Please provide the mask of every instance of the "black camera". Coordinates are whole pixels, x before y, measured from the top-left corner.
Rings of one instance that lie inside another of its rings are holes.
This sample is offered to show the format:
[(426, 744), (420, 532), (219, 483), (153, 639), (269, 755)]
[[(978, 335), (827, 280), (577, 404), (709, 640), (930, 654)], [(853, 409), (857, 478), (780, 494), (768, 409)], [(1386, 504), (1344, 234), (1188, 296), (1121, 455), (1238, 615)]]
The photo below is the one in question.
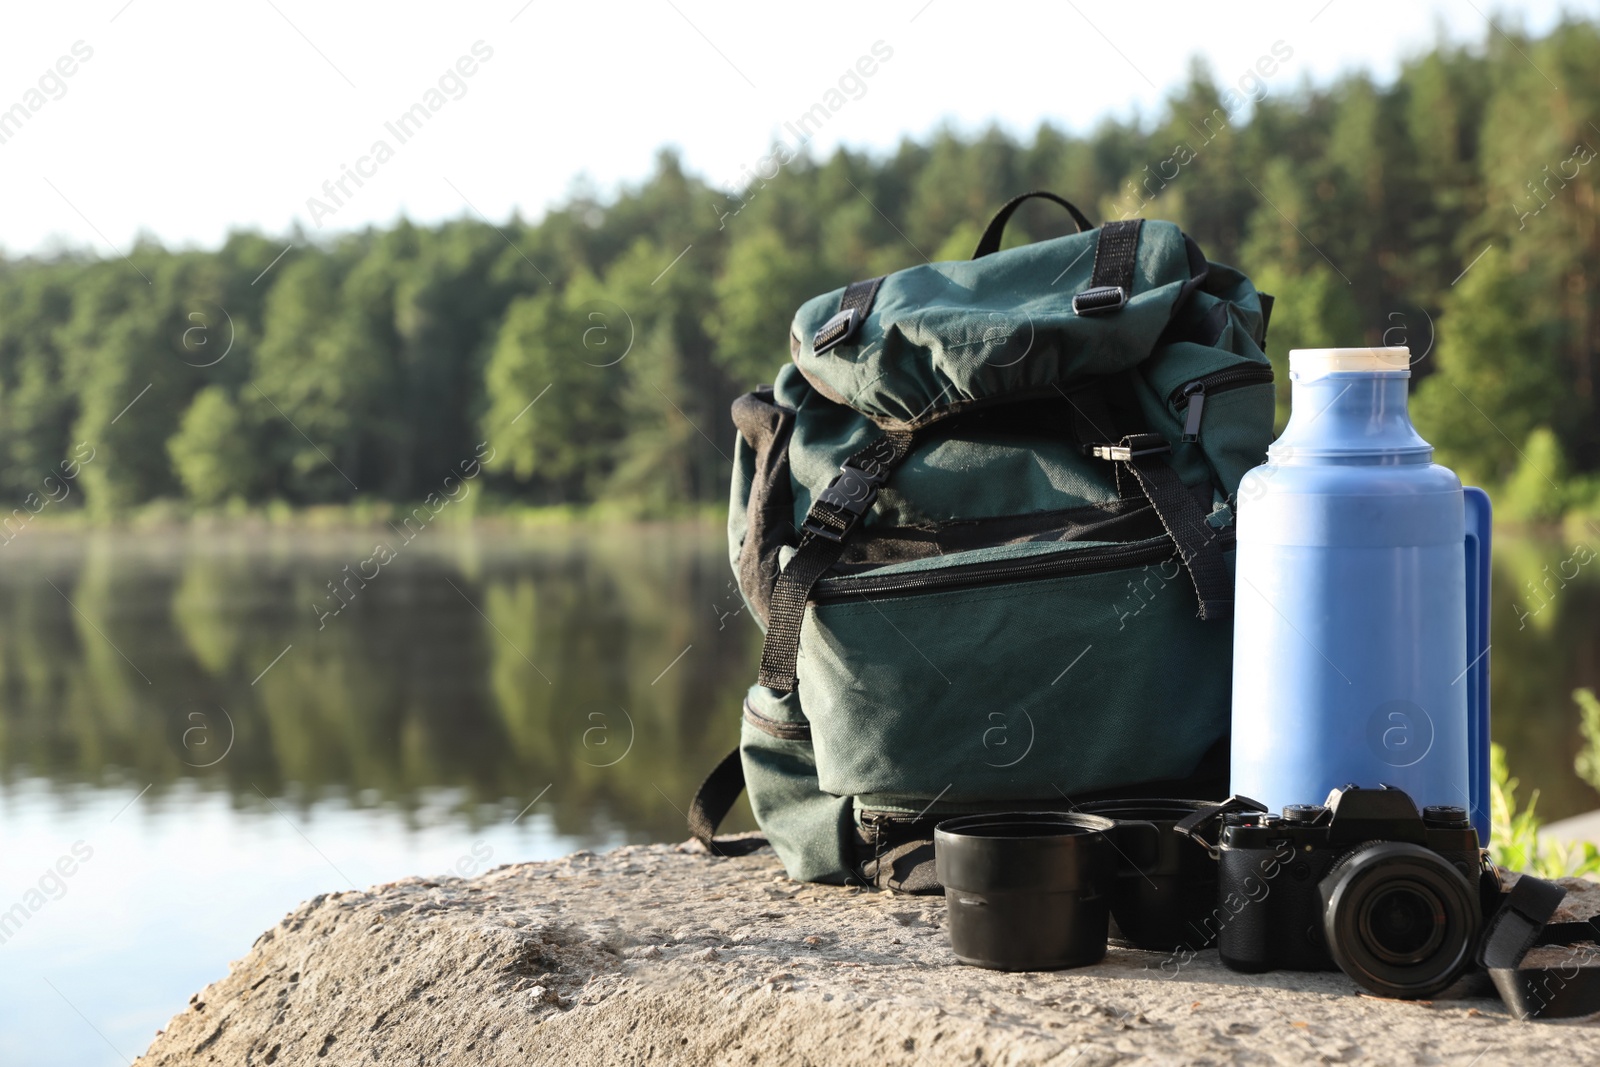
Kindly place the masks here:
[(1210, 920), (1223, 963), (1237, 971), (1341, 969), (1359, 984), (1381, 996), (1427, 998), (1454, 983), (1473, 962), (1484, 920), (1498, 900), (1498, 883), (1464, 808), (1432, 805), (1420, 812), (1402, 789), (1347, 787), (1331, 791), (1324, 805), (1289, 805), (1278, 816), (1256, 812), (1223, 814), (1217, 849), (1219, 868), (1219, 903)]

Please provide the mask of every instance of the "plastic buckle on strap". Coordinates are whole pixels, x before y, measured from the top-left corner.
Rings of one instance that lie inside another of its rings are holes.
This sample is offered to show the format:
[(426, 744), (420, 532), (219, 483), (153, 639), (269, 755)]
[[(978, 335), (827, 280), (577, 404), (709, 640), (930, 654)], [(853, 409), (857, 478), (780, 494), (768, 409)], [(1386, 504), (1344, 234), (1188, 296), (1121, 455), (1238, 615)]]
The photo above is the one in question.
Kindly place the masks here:
[(1113, 461), (1130, 461), (1137, 457), (1155, 454), (1166, 454), (1172, 451), (1171, 445), (1158, 434), (1142, 434), (1124, 438), (1120, 444), (1106, 444), (1092, 446), (1092, 455), (1097, 458)]
[(816, 333), (813, 340), (813, 353), (819, 355), (848, 340), (855, 335), (862, 320), (855, 307), (843, 309), (830, 318)]
[[(818, 496), (812, 510), (801, 525), (803, 530), (834, 541), (841, 541), (856, 525), (871, 507), (878, 493), (878, 483), (868, 472), (847, 465), (840, 468), (840, 472)], [(825, 506), (840, 521), (841, 525), (829, 525), (816, 514), (816, 505)]]
[(1086, 316), (1109, 313), (1119, 310), (1127, 303), (1128, 293), (1120, 286), (1100, 286), (1087, 289), (1075, 295), (1072, 301), (1073, 312), (1080, 316)]
[(814, 511), (806, 516), (801, 526), (802, 531), (836, 542), (841, 542), (846, 534), (855, 526), (853, 518), (845, 521), (841, 527), (832, 527), (825, 525)]

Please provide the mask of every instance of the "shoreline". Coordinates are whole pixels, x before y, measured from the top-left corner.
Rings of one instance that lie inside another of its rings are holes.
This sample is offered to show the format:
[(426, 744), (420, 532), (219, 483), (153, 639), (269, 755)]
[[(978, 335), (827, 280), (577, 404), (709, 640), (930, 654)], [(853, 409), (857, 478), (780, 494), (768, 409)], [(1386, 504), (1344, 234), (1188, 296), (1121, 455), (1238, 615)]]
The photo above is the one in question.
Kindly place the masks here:
[[(454, 529), (529, 532), (552, 530), (583, 530), (606, 527), (726, 525), (729, 511), (725, 502), (695, 504), (664, 510), (621, 504), (525, 504), (491, 497), (487, 502), (469, 496), (456, 505), (431, 509), (423, 500), (409, 503), (375, 500), (336, 504), (292, 505), (281, 502), (200, 510), (177, 500), (160, 500), (113, 513), (96, 513), (87, 508), (48, 509), (7, 526), (0, 522), (0, 546), (39, 532), (81, 534), (168, 532), (179, 531), (201, 534), (267, 531), (309, 532), (385, 530), (420, 512), (428, 516), (428, 525)], [(1548, 524), (1495, 520), (1494, 536), (1534, 541), (1581, 543), (1595, 536), (1597, 517), (1576, 512)]]
[[(41, 514), (19, 528), (0, 529), (0, 548), (14, 540), (26, 539), (30, 533), (103, 534), (183, 531), (200, 534), (267, 531), (306, 532), (348, 531), (361, 532), (387, 530), (428, 507), (419, 501), (412, 505), (386, 503), (243, 509), (236, 511), (192, 512), (162, 505), (111, 515), (93, 515), (83, 509)], [(523, 531), (590, 529), (609, 526), (704, 525), (725, 526), (728, 514), (724, 504), (657, 513), (610, 506), (528, 505), (439, 511), (431, 514), (428, 525), (442, 528)]]
[[(1539, 825), (1538, 832), (1541, 839), (1551, 838), (1568, 843), (1592, 843), (1600, 847), (1600, 808), (1596, 810)], [(1594, 879), (1600, 882), (1600, 875), (1595, 875)]]

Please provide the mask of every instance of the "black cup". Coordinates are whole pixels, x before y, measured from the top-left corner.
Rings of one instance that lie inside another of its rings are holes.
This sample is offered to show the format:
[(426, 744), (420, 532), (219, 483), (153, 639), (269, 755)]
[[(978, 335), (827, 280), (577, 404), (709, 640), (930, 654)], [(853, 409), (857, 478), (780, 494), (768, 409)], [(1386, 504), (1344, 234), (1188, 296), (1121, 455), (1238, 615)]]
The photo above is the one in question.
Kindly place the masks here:
[(1098, 815), (1044, 812), (986, 814), (949, 819), (937, 825), (934, 836), (937, 877), (945, 888), (951, 944), (957, 958), (967, 964), (1008, 971), (1063, 969), (1091, 964), (1103, 958), (1106, 950), (1111, 898), (1117, 884), (1121, 859), (1113, 835), (1132, 837), (1135, 824), (1120, 825)]
[(1176, 823), (1198, 810), (1214, 806), (1218, 802), (1175, 799), (1121, 799), (1084, 803), (1081, 810), (1122, 823), (1128, 820), (1156, 826), (1158, 834), (1119, 839), (1123, 859), (1111, 905), (1113, 924), (1109, 933), (1110, 943), (1156, 951), (1170, 951), (1183, 948), (1198, 950), (1213, 944), (1215, 922), (1211, 922), (1218, 895), (1217, 863), (1200, 844), (1175, 832)]

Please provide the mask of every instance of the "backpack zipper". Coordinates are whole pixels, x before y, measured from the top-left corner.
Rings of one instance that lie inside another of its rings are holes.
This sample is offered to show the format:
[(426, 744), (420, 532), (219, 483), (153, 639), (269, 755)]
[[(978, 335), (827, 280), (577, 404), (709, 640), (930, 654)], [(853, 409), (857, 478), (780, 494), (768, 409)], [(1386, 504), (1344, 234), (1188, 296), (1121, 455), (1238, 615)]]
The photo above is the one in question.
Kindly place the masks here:
[[(858, 824), (869, 844), (878, 845), (887, 833), (893, 835), (896, 830), (926, 828), (930, 836), (935, 825), (946, 820), (984, 814), (999, 814), (1008, 809), (1003, 806), (987, 808), (930, 812), (925, 808), (921, 814), (880, 809), (861, 809), (858, 814)], [(1082, 810), (1068, 803), (1064, 809), (1058, 802), (1040, 800), (1024, 802), (1018, 810), (1034, 812), (1073, 812)], [(892, 838), (887, 843), (892, 847), (899, 843)]]
[[(893, 833), (896, 828), (927, 826), (930, 836), (934, 825), (948, 819), (984, 813), (980, 811), (945, 811), (930, 813), (925, 809), (922, 814), (874, 809), (864, 809), (859, 812), (858, 822), (868, 844), (877, 845), (882, 841), (886, 833)], [(891, 840), (890, 845), (897, 843)]]
[(1170, 400), (1178, 411), (1188, 409), (1181, 441), (1192, 444), (1198, 440), (1206, 395), (1254, 384), (1269, 384), (1275, 379), (1270, 365), (1252, 364), (1222, 370), (1183, 384), (1171, 394)]
[[(812, 592), (811, 602), (822, 603), (871, 594), (904, 596), (1007, 583), (1020, 580), (1038, 580), (1103, 572), (1137, 565), (1163, 562), (1178, 554), (1169, 534), (1147, 540), (1099, 548), (1068, 551), (1057, 557), (1027, 561), (993, 561), (954, 566), (937, 571), (890, 575), (867, 574), (827, 578), (817, 583)], [(1233, 542), (1233, 530), (1218, 531), (1225, 548)]]
[(859, 812), (859, 825), (865, 832), (869, 843), (876, 843), (886, 824), (914, 822), (917, 817), (879, 810), (866, 809)]

